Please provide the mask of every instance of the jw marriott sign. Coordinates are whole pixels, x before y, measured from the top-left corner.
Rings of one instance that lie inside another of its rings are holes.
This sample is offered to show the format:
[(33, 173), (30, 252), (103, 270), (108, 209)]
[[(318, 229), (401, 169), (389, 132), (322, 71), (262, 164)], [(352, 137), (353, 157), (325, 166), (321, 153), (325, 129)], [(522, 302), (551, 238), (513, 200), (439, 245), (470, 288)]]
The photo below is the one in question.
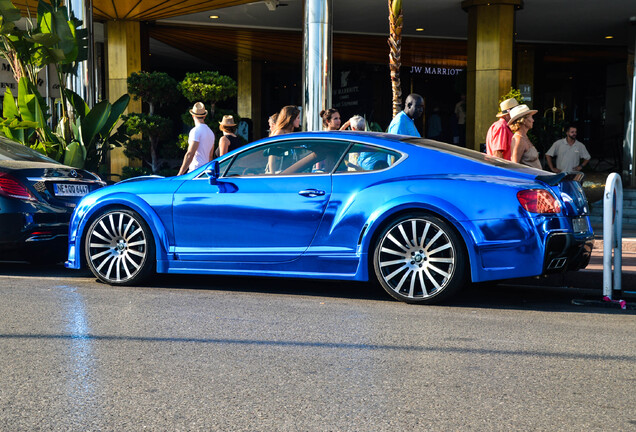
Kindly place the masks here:
[(415, 73), (431, 75), (440, 75), (455, 76), (461, 73), (465, 69), (461, 68), (448, 68), (432, 66), (411, 66), (410, 73)]

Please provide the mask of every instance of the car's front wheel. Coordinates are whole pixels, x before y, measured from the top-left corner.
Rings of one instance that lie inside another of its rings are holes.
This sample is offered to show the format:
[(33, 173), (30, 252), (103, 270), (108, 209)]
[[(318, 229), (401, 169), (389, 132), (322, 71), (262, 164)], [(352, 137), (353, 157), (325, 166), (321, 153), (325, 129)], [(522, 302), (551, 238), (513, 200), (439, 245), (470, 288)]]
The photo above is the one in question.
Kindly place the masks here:
[(139, 214), (129, 209), (109, 209), (94, 219), (86, 232), (84, 246), (86, 260), (90, 269), (96, 277), (107, 283), (115, 285), (129, 285), (138, 283), (154, 272), (155, 252), (152, 234), (147, 224)]
[(401, 217), (391, 222), (380, 234), (374, 250), (373, 265), (377, 280), (391, 297), (410, 303), (432, 304), (447, 298), (459, 289), (465, 281), (467, 261), (461, 240), (452, 228), (444, 221), (434, 216), (423, 214), (409, 214)]

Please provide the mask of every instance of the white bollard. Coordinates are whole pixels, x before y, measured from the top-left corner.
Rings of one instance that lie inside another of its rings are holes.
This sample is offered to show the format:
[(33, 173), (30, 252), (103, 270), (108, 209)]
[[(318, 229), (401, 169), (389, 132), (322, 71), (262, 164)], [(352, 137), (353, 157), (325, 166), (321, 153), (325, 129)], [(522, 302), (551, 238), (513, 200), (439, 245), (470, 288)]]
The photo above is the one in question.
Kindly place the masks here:
[[(622, 258), (622, 226), (623, 204), (623, 192), (621, 178), (617, 173), (612, 173), (607, 177), (604, 195), (603, 222), (603, 296), (612, 300), (613, 291), (621, 291)], [(613, 274), (613, 285), (612, 282), (612, 272)]]

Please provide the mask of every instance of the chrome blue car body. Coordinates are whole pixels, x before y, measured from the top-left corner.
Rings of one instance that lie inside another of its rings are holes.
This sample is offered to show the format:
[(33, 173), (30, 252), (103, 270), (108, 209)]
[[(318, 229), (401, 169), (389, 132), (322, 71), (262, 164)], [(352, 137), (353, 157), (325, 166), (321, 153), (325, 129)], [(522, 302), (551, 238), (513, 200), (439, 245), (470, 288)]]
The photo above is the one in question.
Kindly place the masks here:
[[(588, 217), (588, 205), (579, 183), (581, 173), (552, 174), (435, 141), (386, 134), (351, 132), (292, 133), (262, 140), (236, 150), (188, 174), (177, 177), (124, 182), (98, 190), (85, 197), (76, 208), (71, 219), (67, 267), (77, 269), (87, 264), (99, 278), (113, 284), (138, 282), (135, 271), (152, 264), (157, 273), (228, 274), (300, 277), (365, 281), (377, 278), (388, 293), (401, 300), (426, 303), (440, 300), (448, 284), (460, 285), (469, 280), (476, 282), (541, 275), (552, 271), (575, 270), (588, 265), (593, 235)], [(550, 213), (528, 211), (517, 196), (524, 191), (538, 191), (556, 207)], [(122, 233), (132, 217), (131, 228), (146, 227), (145, 239), (132, 242)], [(362, 168), (363, 156), (375, 151), (381, 153), (382, 164)], [(123, 258), (127, 243), (141, 245), (131, 258)], [(116, 213), (100, 225), (94, 221), (112, 211)], [(219, 176), (209, 169), (219, 165)], [(141, 263), (136, 257), (150, 253)], [(382, 254), (396, 255), (395, 261)]]

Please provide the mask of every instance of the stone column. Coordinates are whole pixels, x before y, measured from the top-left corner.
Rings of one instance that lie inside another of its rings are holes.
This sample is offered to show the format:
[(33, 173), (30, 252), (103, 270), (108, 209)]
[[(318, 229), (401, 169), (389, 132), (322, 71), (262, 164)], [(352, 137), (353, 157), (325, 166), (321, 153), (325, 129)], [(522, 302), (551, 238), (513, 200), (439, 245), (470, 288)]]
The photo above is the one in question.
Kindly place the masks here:
[[(112, 103), (127, 92), (127, 79), (130, 74), (141, 70), (141, 36), (140, 23), (132, 21), (110, 21), (106, 23), (107, 73), (108, 79), (107, 86), (108, 100)], [(123, 153), (123, 147), (113, 149), (109, 152), (111, 173), (121, 175), (123, 167), (129, 165), (129, 160)], [(141, 112), (141, 100), (131, 100), (126, 112)], [(114, 180), (119, 179), (115, 176)]]
[(261, 94), (262, 87), (261, 82), (261, 75), (262, 67), (260, 62), (256, 62), (248, 58), (240, 58), (237, 63), (238, 71), (238, 83), (237, 105), (238, 113), (241, 117), (250, 118), (252, 121), (253, 132), (252, 141), (262, 137), (261, 129), (262, 125)]
[(515, 10), (521, 8), (523, 4), (523, 0), (464, 0), (461, 4), (463, 9), (468, 13), (468, 51), (466, 140), (467, 148), (479, 149), (481, 143), (485, 143), (486, 134), (489, 127), (496, 119), (499, 99), (502, 95), (508, 92), (512, 84), (513, 49), (514, 35), (514, 22)]
[(305, 0), (304, 27), (304, 59), (303, 82), (303, 105), (302, 122), (304, 130), (317, 131), (322, 129), (322, 121), (319, 114), (321, 110), (331, 107), (332, 95), (332, 81), (331, 77), (332, 67), (332, 16), (333, 12), (332, 5), (332, 0)]

